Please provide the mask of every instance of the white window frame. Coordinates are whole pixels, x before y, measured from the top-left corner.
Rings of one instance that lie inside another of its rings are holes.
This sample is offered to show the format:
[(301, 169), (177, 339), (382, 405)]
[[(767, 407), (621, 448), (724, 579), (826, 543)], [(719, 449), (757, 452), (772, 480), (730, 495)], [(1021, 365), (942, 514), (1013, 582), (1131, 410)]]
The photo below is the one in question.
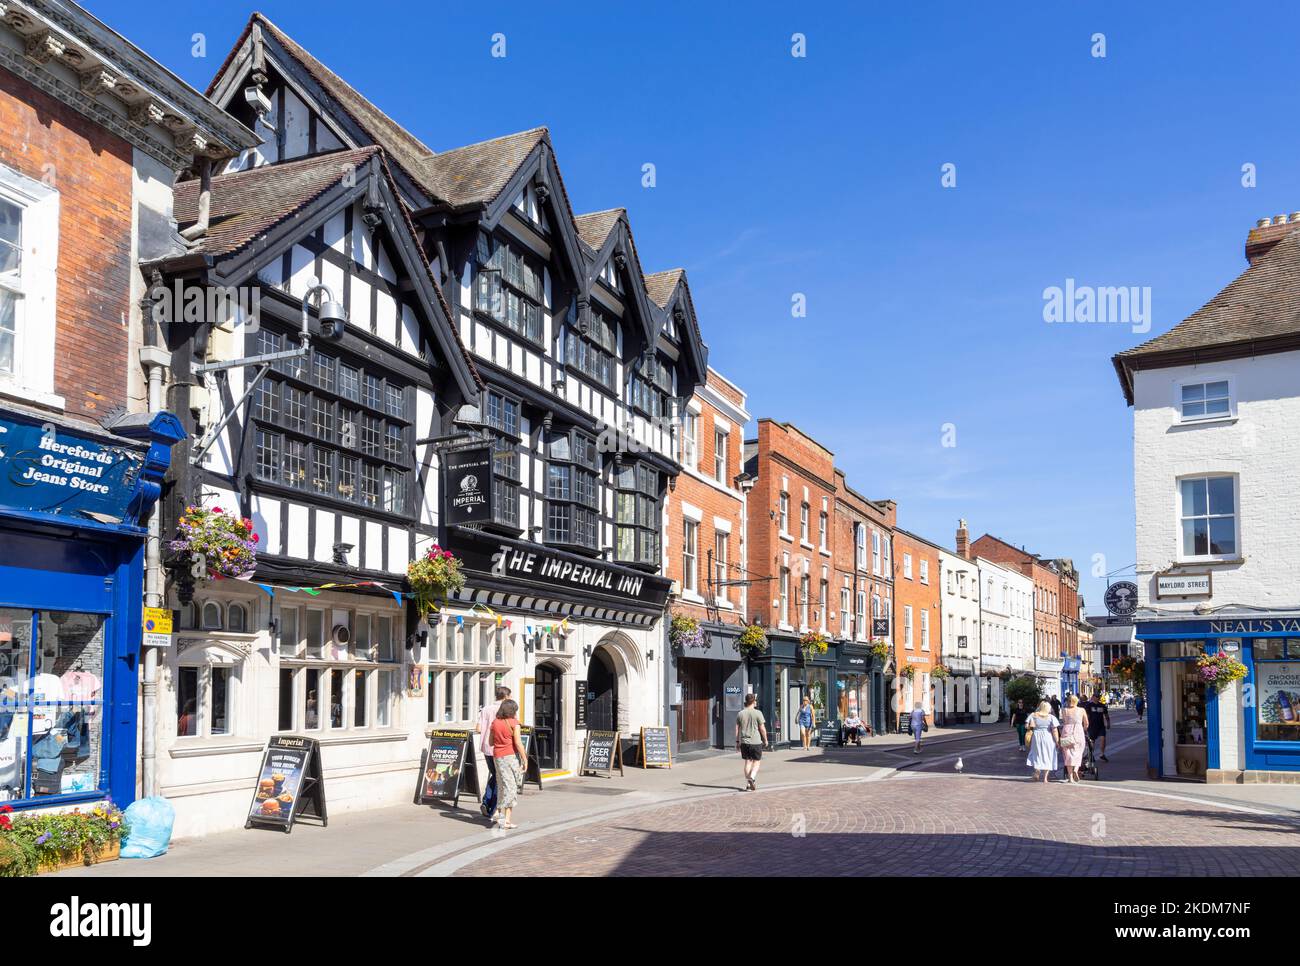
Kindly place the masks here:
[(727, 481), (728, 452), (729, 435), (726, 430), (715, 426), (714, 438), (714, 477), (717, 482), (725, 486)]
[(930, 643), (929, 610), (923, 607), (920, 611), (920, 623), (921, 651), (930, 651)]
[(810, 506), (806, 501), (801, 504), (801, 517), (800, 515), (801, 526), (800, 539), (803, 544), (808, 544), (810, 533), (810, 514), (811, 510)]
[(912, 554), (905, 552), (903, 556), (903, 575), (905, 579), (913, 580)]
[[(1176, 416), (1175, 422), (1179, 424), (1192, 424), (1216, 422), (1235, 419), (1237, 415), (1237, 400), (1235, 376), (1223, 373), (1199, 374), (1182, 380), (1175, 381), (1173, 405)], [(1219, 383), (1227, 383), (1228, 412), (1196, 416), (1184, 416), (1182, 394), (1185, 388), (1196, 386), (1207, 387)]]
[(690, 469), (698, 469), (698, 442), (699, 412), (688, 408), (682, 415), (682, 432), (681, 451), (682, 465)]
[(872, 532), (872, 572), (876, 575), (881, 575), (881, 537), (879, 532), (873, 529)]
[[(1241, 559), (1243, 555), (1241, 543), (1241, 486), (1240, 475), (1235, 473), (1208, 472), (1179, 476), (1175, 480), (1175, 533), (1177, 560), (1181, 562), (1197, 562)], [(1232, 518), (1234, 526), (1234, 552), (1227, 554), (1215, 554), (1209, 553), (1202, 555), (1188, 554), (1184, 552), (1182, 526), (1184, 519), (1223, 519), (1225, 514), (1209, 515), (1208, 498), (1205, 516), (1185, 516), (1182, 504), (1182, 489), (1185, 482), (1196, 480), (1223, 479), (1231, 479), (1233, 486), (1233, 509)]]
[(714, 595), (719, 604), (730, 605), (729, 588), (726, 583), (727, 579), (727, 569), (729, 558), (729, 533), (719, 529), (715, 529), (714, 552), (714, 558), (715, 584)]
[(904, 605), (904, 648), (908, 650), (913, 650), (913, 610), (912, 605)]
[(929, 568), (928, 566), (929, 560), (922, 558), (919, 561), (919, 579), (922, 584), (929, 585)]
[(13, 372), (0, 372), (0, 394), (62, 409), (66, 400), (54, 393), (54, 368), (56, 353), (56, 314), (60, 198), (58, 190), (0, 163), (0, 197), (23, 209), (21, 236), (22, 263), (19, 277), (13, 281), (0, 279), (0, 286), (15, 294)]
[(699, 523), (693, 519), (683, 518), (683, 529), (682, 563), (683, 571), (683, 590), (698, 594), (698, 563)]
[(800, 599), (799, 603), (800, 621), (800, 630), (805, 633), (809, 628), (809, 614), (811, 590), (811, 575), (805, 570), (800, 579), (799, 586)]

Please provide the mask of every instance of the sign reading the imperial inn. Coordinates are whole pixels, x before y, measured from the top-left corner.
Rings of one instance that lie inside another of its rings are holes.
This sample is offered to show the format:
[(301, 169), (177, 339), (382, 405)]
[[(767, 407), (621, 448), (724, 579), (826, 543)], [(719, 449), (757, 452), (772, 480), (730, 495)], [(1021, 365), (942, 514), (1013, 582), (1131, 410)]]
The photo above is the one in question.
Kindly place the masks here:
[(445, 474), (443, 482), (447, 519), (450, 525), (483, 523), (491, 520), (493, 510), (492, 506), (491, 449), (485, 446), (448, 452), (444, 459)]

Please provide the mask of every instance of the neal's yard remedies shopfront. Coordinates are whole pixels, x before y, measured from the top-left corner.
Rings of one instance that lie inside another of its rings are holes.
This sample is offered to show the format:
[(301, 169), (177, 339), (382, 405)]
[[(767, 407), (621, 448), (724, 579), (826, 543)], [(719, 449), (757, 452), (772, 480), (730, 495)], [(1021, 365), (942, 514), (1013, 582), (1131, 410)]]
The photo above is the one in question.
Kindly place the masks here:
[[(1148, 712), (1148, 772), (1154, 777), (1197, 779), (1213, 783), (1300, 782), (1300, 616), (1286, 616), (1138, 621), (1137, 638), (1144, 643)], [(1220, 688), (1206, 678), (1215, 671), (1201, 667), (1206, 656), (1218, 656), (1230, 667), (1233, 658), (1245, 667), (1245, 677)]]
[(171, 414), (122, 416), (106, 431), (21, 410), (0, 408), (0, 800), (18, 808), (71, 804), (109, 797), (123, 806), (135, 798), (136, 670), (140, 643), (145, 528), (140, 524), (156, 499), (173, 443), (181, 438), (181, 426)]

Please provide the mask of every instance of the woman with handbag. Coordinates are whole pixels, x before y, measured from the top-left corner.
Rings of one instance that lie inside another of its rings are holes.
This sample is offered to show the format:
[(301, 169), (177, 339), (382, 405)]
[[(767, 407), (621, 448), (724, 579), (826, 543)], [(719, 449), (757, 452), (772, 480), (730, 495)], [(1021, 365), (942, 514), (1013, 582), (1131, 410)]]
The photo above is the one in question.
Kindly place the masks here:
[(1066, 701), (1067, 706), (1061, 715), (1060, 745), (1067, 781), (1078, 784), (1080, 779), (1078, 770), (1082, 762), (1083, 753), (1085, 749), (1088, 718), (1086, 711), (1079, 706), (1078, 696), (1071, 694)]
[(1050, 702), (1043, 700), (1028, 721), (1027, 741), (1029, 748), (1026, 764), (1034, 770), (1034, 780), (1038, 782), (1041, 772), (1041, 782), (1047, 783), (1051, 772), (1055, 771), (1059, 766), (1058, 750), (1060, 722), (1051, 712)]

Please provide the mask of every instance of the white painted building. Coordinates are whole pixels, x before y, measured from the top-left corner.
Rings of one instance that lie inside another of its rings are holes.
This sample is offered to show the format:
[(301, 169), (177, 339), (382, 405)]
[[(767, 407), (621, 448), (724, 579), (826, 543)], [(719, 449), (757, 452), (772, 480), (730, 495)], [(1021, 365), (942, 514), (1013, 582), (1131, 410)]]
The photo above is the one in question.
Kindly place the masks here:
[[(974, 720), (978, 710), (970, 700), (970, 681), (978, 679), (981, 669), (981, 611), (979, 569), (977, 562), (940, 547), (939, 553), (940, 625), (940, 662), (951, 670), (951, 678), (935, 690), (936, 712), (943, 722)], [(959, 538), (965, 521), (959, 523)], [(958, 696), (961, 687), (967, 689)]]
[(1008, 667), (1015, 671), (1034, 671), (1033, 614), (1033, 582), (1030, 577), (980, 556), (977, 561), (981, 591), (981, 664), (984, 671), (997, 671)]
[[(1155, 776), (1200, 777), (1215, 782), (1300, 780), (1300, 434), (1300, 284), (1300, 215), (1262, 220), (1246, 240), (1250, 266), (1204, 307), (1171, 330), (1117, 356), (1113, 361), (1133, 414), (1138, 646), (1144, 656), (1150, 715), (1148, 770)], [(1204, 685), (1195, 663), (1206, 655), (1241, 661), (1248, 675), (1222, 691)]]

